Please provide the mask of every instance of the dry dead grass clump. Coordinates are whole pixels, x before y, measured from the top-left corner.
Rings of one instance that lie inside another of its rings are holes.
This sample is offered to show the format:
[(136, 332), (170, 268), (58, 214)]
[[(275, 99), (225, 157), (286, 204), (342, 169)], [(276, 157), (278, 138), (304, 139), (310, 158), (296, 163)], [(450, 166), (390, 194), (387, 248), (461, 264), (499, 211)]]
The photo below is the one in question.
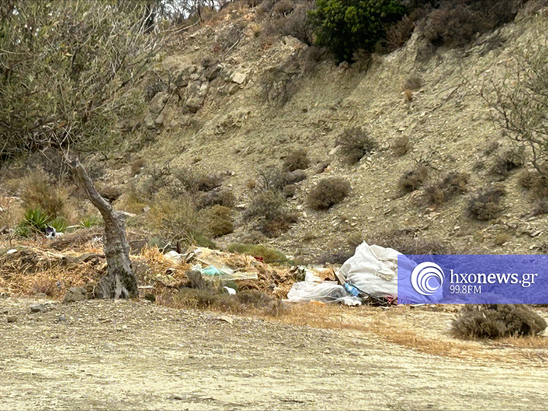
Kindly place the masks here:
[[(0, 251), (0, 293), (20, 295), (32, 295), (38, 293), (43, 293), (53, 298), (61, 298), (70, 287), (83, 285), (96, 282), (104, 275), (105, 263), (102, 255), (90, 253), (82, 257), (77, 254), (59, 254), (33, 247), (20, 246), (15, 248), (10, 247)], [(8, 254), (7, 250), (15, 249), (18, 251)]]
[(215, 205), (210, 208), (203, 211), (204, 224), (208, 226), (208, 231), (213, 238), (220, 237), (233, 232), (234, 228), (233, 218), (231, 209), (227, 207), (219, 205)]
[(8, 196), (0, 188), (0, 232), (4, 229), (9, 229), (14, 227), (22, 220), (24, 215), (24, 211), (19, 201), (12, 197)]
[(523, 166), (525, 162), (524, 147), (525, 146), (521, 146), (508, 149), (503, 153), (495, 158), (494, 162), (491, 167), (488, 171), (489, 174), (494, 176), (503, 181), (509, 174), (512, 171)]
[(167, 296), (162, 296), (157, 299), (164, 305), (180, 308), (213, 310), (237, 314), (247, 313), (254, 314), (261, 314), (275, 317), (284, 313), (285, 309), (281, 300), (271, 297), (260, 291), (256, 290), (246, 290), (237, 292), (234, 296), (226, 293), (221, 285), (212, 285), (204, 288), (181, 288), (178, 293), (167, 298)]
[(505, 305), (501, 304), (484, 304), (480, 305), (465, 305), (455, 320), (453, 320), (452, 327), (452, 333), (457, 337), (464, 339), (496, 339), (506, 337), (535, 336), (539, 334), (545, 330), (547, 325), (544, 319), (525, 305), (518, 304), (514, 305), (510, 304)]

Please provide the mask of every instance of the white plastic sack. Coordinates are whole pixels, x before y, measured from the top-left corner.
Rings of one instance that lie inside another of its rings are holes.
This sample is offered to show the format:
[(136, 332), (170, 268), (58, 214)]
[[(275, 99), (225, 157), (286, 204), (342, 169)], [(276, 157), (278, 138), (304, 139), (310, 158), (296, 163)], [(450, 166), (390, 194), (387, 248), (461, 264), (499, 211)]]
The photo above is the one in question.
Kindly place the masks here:
[[(355, 255), (346, 261), (341, 268), (340, 271), (344, 276), (347, 282), (353, 285), (363, 292), (375, 297), (397, 297), (398, 293), (398, 255), (402, 254), (392, 248), (386, 248), (375, 245), (369, 245), (365, 241), (356, 248)], [(443, 294), (441, 289), (432, 296), (417, 296), (423, 303), (432, 302), (439, 300)], [(408, 264), (409, 268), (406, 272), (411, 272), (416, 263), (404, 257), (402, 264)], [(404, 285), (409, 283), (410, 288), (410, 282), (404, 281)]]

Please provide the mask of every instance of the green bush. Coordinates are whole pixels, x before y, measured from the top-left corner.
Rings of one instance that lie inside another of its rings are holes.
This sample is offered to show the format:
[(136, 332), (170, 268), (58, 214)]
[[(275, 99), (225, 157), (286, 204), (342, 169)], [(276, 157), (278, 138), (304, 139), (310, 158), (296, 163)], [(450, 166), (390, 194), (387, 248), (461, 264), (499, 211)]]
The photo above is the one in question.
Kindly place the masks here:
[(50, 215), (46, 214), (41, 208), (30, 208), (25, 211), (24, 217), (16, 229), (16, 232), (23, 237), (27, 237), (33, 233), (40, 232), (45, 232), (48, 223), (51, 219)]
[(397, 0), (316, 0), (316, 9), (309, 12), (309, 17), (314, 27), (318, 45), (325, 46), (331, 50), (338, 61), (351, 61), (355, 51), (361, 49), (368, 51), (373, 51), (377, 43), (385, 38), (387, 26), (398, 21), (405, 14), (406, 8)]

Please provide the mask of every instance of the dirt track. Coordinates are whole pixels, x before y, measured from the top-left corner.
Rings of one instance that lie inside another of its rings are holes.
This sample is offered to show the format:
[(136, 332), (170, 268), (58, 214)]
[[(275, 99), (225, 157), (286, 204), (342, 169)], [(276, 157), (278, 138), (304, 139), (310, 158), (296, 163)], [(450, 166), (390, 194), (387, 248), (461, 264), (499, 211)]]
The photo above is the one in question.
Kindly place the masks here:
[[(548, 378), (546, 367), (520, 367), (428, 355), (385, 342), (372, 335), (356, 331), (337, 331), (294, 326), (260, 320), (193, 311), (182, 311), (144, 303), (117, 301), (93, 301), (69, 305), (54, 303), (48, 312), (31, 314), (28, 307), (36, 301), (22, 299), (0, 299), (0, 409), (54, 409), (58, 410), (109, 409), (187, 409), (191, 410), (214, 409), (475, 409), (545, 409)], [(7, 316), (17, 316), (16, 322), (8, 323)]]

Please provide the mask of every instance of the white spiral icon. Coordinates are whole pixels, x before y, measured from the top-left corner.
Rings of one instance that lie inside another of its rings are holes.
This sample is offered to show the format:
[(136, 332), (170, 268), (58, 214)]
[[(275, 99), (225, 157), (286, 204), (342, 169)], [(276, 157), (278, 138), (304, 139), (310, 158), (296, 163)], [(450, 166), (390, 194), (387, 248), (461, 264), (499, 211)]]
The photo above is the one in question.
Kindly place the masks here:
[[(432, 262), (423, 262), (414, 268), (411, 274), (411, 284), (415, 291), (422, 295), (432, 295), (443, 285), (444, 273), (440, 266)], [(439, 280), (439, 284), (435, 286), (431, 286), (429, 283), (432, 278), (435, 278)]]

